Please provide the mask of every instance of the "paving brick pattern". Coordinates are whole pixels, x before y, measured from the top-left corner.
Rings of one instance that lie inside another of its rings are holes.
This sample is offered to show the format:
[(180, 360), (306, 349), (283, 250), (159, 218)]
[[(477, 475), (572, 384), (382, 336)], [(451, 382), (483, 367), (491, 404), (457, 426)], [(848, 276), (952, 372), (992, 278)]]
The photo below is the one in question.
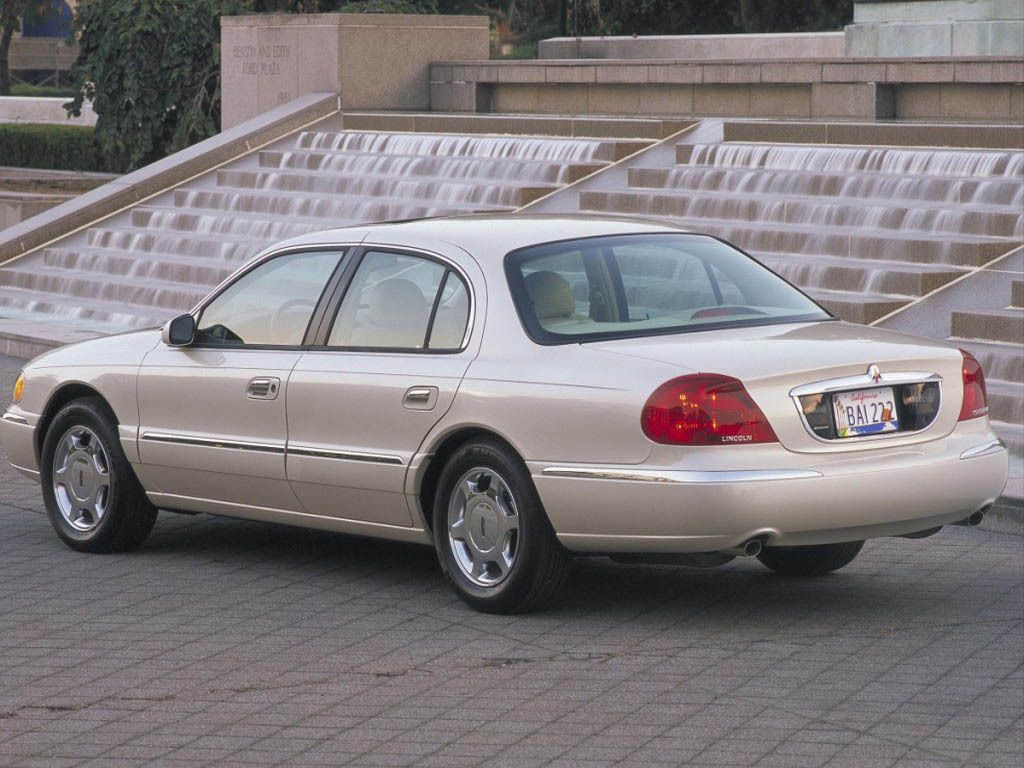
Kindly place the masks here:
[[(85, 556), (66, 549), (51, 531), (34, 485), (3, 469), (0, 477), (0, 766), (143, 765), (587, 766), (679, 764), (715, 766), (1020, 766), (1024, 757), (1024, 635), (1022, 625), (1024, 547), (1020, 538), (951, 528), (926, 541), (876, 540), (843, 573), (812, 581), (785, 580), (746, 560), (712, 571), (617, 565), (597, 559), (578, 563), (562, 606), (534, 615), (504, 618), (475, 614), (452, 597), (426, 549), (209, 517), (162, 514), (145, 548), (131, 555)], [(7, 393), (18, 363), (0, 358), (0, 388)]]

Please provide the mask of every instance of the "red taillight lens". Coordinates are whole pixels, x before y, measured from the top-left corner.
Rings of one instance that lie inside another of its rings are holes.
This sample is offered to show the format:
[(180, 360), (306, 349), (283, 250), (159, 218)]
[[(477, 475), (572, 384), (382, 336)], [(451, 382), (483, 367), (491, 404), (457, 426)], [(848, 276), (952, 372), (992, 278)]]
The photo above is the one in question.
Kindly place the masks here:
[(648, 399), (642, 411), (641, 423), (644, 434), (653, 441), (665, 444), (701, 446), (712, 445), (777, 442), (777, 437), (761, 411), (751, 398), (739, 380), (722, 375), (701, 373), (672, 379), (659, 387)]
[(987, 394), (983, 371), (977, 360), (969, 353), (961, 349), (960, 351), (963, 357), (962, 369), (963, 387), (963, 398), (959, 421), (963, 421), (984, 416), (988, 413)]

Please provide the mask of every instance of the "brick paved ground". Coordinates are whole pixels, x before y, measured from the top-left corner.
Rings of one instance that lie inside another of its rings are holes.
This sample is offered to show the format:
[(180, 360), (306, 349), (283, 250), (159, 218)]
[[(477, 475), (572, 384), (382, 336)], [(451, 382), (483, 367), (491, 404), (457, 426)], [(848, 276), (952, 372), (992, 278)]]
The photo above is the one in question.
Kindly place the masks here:
[[(578, 564), (563, 606), (544, 614), (507, 618), (478, 615), (455, 601), (442, 582), (429, 550), (250, 523), (163, 514), (145, 548), (128, 556), (88, 556), (68, 551), (52, 533), (33, 485), (2, 470), (0, 482), (0, 765), (397, 765), (580, 766), (673, 764), (774, 766), (1021, 765), (1024, 758), (1024, 635), (1022, 631), (1022, 539), (954, 528), (925, 541), (877, 540), (843, 573), (809, 582), (783, 580), (748, 561), (709, 571), (623, 566), (595, 560)], [(18, 363), (0, 358), (0, 388), (7, 393)]]

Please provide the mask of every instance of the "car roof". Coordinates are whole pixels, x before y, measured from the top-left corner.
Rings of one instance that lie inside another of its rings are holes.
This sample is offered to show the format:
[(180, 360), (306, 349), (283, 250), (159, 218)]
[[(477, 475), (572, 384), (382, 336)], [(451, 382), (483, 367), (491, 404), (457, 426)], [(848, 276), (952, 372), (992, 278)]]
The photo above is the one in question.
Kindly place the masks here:
[(476, 214), (422, 219), (355, 226), (314, 232), (277, 244), (273, 250), (285, 247), (327, 245), (344, 242), (366, 242), (386, 244), (393, 240), (408, 243), (412, 241), (424, 248), (430, 248), (433, 242), (447, 243), (463, 249), (475, 257), (501, 256), (519, 248), (555, 241), (595, 236), (663, 232), (688, 232), (684, 228), (659, 219), (634, 217), (621, 217), (581, 214), (509, 214)]

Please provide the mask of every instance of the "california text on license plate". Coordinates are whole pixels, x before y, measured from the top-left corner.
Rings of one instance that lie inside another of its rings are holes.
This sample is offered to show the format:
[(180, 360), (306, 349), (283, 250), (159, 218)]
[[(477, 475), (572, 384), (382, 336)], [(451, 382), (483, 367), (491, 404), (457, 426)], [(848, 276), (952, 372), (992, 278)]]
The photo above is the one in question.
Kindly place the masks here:
[(839, 437), (851, 437), (895, 431), (899, 429), (898, 418), (894, 402), (893, 388), (889, 387), (834, 393), (832, 397), (837, 433)]

